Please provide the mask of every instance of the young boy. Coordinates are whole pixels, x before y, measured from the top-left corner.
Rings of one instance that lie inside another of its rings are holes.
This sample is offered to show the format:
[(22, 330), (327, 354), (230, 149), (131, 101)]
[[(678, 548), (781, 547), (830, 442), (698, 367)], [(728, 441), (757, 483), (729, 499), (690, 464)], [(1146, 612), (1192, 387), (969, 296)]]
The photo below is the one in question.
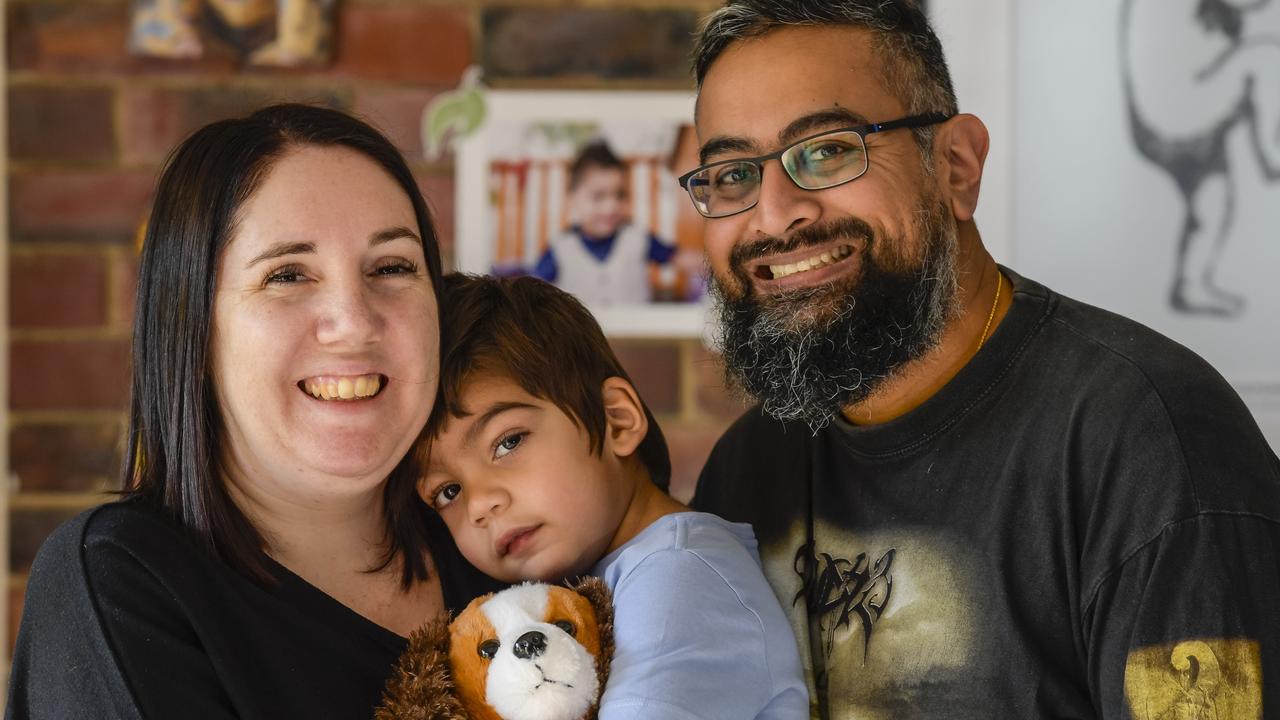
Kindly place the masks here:
[(627, 167), (603, 141), (585, 145), (569, 169), (568, 202), (573, 227), (553, 238), (532, 274), (565, 290), (589, 305), (598, 306), (647, 303), (652, 299), (649, 277), (649, 263), (668, 264), (676, 253), (675, 248), (633, 224), (628, 224)]
[(638, 718), (751, 720), (808, 718), (809, 706), (796, 642), (781, 608), (762, 575), (752, 528), (688, 509), (664, 493), (671, 470), (664, 438), (590, 313), (570, 295), (532, 277), (501, 279), (453, 274), (444, 278), (440, 396), (427, 428), (425, 476), (419, 481), (420, 496), (440, 513), (466, 558), (485, 573), (507, 582), (550, 581), (587, 573), (602, 577), (614, 592), (616, 651), (601, 706), (600, 719)]

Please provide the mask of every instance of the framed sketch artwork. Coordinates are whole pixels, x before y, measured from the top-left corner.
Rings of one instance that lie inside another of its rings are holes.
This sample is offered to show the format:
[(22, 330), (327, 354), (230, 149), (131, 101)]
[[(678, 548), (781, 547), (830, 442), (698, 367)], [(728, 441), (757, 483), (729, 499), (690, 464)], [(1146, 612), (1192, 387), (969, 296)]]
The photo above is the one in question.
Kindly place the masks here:
[[(1064, 294), (1130, 317), (1191, 348), (1221, 372), (1242, 396), (1274, 448), (1280, 443), (1280, 238), (1280, 0), (1087, 0), (1075, 3), (1016, 3), (1006, 0), (930, 0), (930, 10), (949, 55), (963, 110), (972, 110), (992, 126), (992, 157), (1007, 152), (994, 165), (989, 158), (982, 192), (985, 203), (989, 181), (1007, 174), (1007, 240), (992, 248), (998, 260)], [(1002, 222), (986, 223), (978, 215), (985, 237)], [(968, 99), (977, 96), (984, 105), (976, 108)]]
[(483, 125), (459, 144), (457, 156), (458, 213), (456, 251), (459, 270), (505, 276), (533, 274), (577, 295), (591, 310), (609, 336), (700, 336), (704, 333), (706, 298), (701, 219), (675, 178), (698, 164), (691, 93), (493, 91), (486, 93)]

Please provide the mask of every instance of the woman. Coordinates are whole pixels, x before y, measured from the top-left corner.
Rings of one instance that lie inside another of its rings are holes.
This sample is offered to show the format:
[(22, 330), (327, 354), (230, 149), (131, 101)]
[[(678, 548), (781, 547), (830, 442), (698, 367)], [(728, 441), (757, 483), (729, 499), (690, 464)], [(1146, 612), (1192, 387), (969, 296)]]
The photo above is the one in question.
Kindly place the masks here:
[(337, 111), (286, 104), (203, 128), (177, 148), (161, 177), (141, 259), (133, 345), (133, 384), (125, 464), (126, 499), (80, 515), (49, 538), (32, 568), (13, 667), (8, 718), (369, 718), (408, 633), (443, 608), (457, 609), (492, 585), (463, 562), (442, 526), (413, 499), (416, 473), (408, 455), (435, 399), (439, 358), (437, 296), (441, 270), (437, 239), (427, 208), (403, 159), (387, 140), (370, 127)]

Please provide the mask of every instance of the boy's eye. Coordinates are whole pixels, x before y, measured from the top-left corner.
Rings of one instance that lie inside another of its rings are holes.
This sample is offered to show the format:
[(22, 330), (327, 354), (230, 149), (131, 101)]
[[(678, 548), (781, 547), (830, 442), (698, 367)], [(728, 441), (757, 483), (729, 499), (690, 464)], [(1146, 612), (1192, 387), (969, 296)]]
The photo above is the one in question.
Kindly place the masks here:
[(528, 433), (514, 433), (499, 440), (495, 448), (494, 453), (495, 458), (502, 458), (514, 451), (521, 443), (524, 437)]
[(451, 483), (445, 485), (438, 489), (434, 497), (434, 507), (438, 510), (450, 504), (461, 492), (461, 486), (456, 483)]

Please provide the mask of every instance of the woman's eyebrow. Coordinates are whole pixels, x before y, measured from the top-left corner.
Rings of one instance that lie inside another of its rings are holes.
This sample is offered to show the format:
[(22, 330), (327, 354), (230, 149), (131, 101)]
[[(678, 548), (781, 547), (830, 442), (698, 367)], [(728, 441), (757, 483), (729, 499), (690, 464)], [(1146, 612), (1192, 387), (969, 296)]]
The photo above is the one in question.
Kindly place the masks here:
[(270, 246), (262, 253), (250, 260), (245, 267), (250, 268), (260, 262), (288, 255), (299, 254), (315, 254), (315, 245), (307, 242), (280, 242)]
[(374, 246), (394, 240), (404, 238), (410, 239), (422, 244), (421, 238), (409, 228), (402, 226), (397, 226), (378, 231), (370, 237), (370, 247)]

